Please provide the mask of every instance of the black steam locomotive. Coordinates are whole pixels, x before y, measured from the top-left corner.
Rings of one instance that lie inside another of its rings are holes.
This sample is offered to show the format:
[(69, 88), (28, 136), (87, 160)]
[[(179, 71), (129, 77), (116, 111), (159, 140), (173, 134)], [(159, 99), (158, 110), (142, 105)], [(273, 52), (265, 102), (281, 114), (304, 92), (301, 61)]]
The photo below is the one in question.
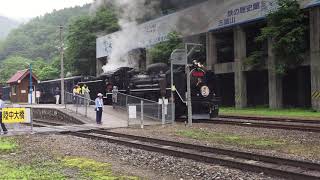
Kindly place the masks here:
[[(133, 70), (129, 71), (123, 76), (128, 79), (121, 82), (127, 82), (128, 84), (121, 88), (127, 87), (126, 92), (132, 95), (156, 101), (163, 96), (171, 100), (171, 72), (166, 64), (159, 63), (148, 66), (147, 71), (143, 73)], [(191, 68), (191, 94), (193, 117), (195, 119), (206, 119), (218, 116), (219, 108), (219, 98), (215, 95), (216, 79), (214, 73), (207, 70), (199, 64), (195, 63)], [(187, 114), (187, 110), (185, 94), (187, 91), (185, 69), (181, 67), (173, 71), (174, 81), (174, 88), (175, 114), (177, 118)]]

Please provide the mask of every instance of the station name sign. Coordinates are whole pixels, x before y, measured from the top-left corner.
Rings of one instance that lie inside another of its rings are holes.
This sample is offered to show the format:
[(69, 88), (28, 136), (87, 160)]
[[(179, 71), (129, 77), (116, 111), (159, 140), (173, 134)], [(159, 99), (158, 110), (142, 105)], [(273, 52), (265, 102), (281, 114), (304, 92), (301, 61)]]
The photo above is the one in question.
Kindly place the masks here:
[(2, 111), (2, 122), (6, 124), (21, 123), (29, 123), (31, 122), (30, 109), (26, 108), (3, 108)]

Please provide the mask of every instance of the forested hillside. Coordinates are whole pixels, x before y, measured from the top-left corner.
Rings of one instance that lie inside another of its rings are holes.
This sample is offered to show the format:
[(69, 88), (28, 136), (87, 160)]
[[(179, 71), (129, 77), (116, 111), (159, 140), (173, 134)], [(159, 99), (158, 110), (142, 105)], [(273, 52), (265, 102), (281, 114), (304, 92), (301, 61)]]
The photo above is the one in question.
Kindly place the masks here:
[(7, 37), (0, 45), (0, 73), (1, 71), (0, 82), (2, 83), (6, 82), (8, 78), (12, 75), (13, 71), (8, 69), (7, 65), (10, 64), (10, 67), (16, 67), (13, 69), (18, 70), (23, 69), (27, 67), (26, 63), (22, 62), (29, 62), (33, 63), (35, 67), (41, 67), (35, 71), (40, 78), (41, 79), (49, 79), (58, 77), (60, 72), (59, 69), (59, 51), (58, 47), (60, 46), (59, 39), (59, 25), (63, 25), (65, 28), (64, 36), (67, 36), (68, 26), (72, 20), (82, 16), (88, 16), (90, 5), (86, 5), (81, 7), (68, 8), (50, 13), (33, 19), (26, 23), (11, 31)]
[(10, 33), (5, 41), (2, 49), (0, 52), (0, 59), (3, 59), (9, 56), (20, 56), (32, 59), (37, 58), (41, 58), (49, 62), (53, 57), (57, 55), (57, 47), (59, 44), (59, 24), (67, 26), (71, 19), (79, 16), (88, 14), (89, 9), (89, 5), (82, 7), (68, 8), (50, 13), (40, 17), (35, 18), (31, 20), (27, 23), (14, 30)]
[(0, 39), (4, 39), (9, 33), (11, 30), (17, 27), (18, 27), (19, 23), (18, 22), (13, 20), (6, 17), (0, 16)]

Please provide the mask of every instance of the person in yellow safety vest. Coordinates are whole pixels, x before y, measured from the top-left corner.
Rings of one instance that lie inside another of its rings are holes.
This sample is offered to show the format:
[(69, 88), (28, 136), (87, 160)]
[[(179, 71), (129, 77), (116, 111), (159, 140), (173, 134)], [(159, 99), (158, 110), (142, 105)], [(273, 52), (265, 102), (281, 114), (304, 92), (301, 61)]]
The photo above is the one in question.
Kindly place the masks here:
[(78, 85), (77, 84), (76, 92), (79, 96), (81, 93), (81, 87)]

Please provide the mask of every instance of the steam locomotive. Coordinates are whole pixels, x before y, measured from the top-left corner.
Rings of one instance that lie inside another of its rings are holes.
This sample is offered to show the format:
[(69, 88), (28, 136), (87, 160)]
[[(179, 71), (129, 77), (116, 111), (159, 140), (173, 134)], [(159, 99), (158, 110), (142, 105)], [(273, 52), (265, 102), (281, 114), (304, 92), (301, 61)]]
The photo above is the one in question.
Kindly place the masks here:
[[(122, 83), (127, 83), (127, 93), (136, 96), (156, 101), (163, 96), (166, 98), (171, 99), (171, 73), (167, 65), (162, 63), (154, 64), (147, 67), (147, 71), (143, 73), (133, 70), (129, 71), (122, 77), (127, 77), (127, 80), (123, 80)], [(219, 108), (219, 99), (215, 93), (216, 81), (215, 74), (211, 71), (206, 70), (200, 63), (194, 63), (191, 67), (191, 99), (192, 103), (193, 119), (207, 119), (218, 116)], [(175, 114), (177, 118), (187, 114), (187, 110), (185, 92), (187, 91), (185, 69), (183, 66), (173, 71), (174, 88)]]

